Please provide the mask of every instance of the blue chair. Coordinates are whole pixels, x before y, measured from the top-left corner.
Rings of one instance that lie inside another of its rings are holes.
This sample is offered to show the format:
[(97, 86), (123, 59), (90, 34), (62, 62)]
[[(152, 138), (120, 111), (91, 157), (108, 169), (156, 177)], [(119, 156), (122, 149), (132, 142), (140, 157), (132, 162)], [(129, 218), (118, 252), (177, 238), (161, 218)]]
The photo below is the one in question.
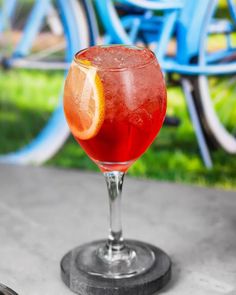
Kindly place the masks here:
[[(197, 1), (193, 0), (173, 1), (163, 0), (155, 1), (141, 0), (134, 1), (126, 0), (118, 1), (130, 7), (129, 13), (121, 17), (117, 13), (114, 3), (110, 0), (106, 1), (106, 5), (101, 5), (101, 1), (96, 0), (96, 5), (104, 25), (106, 34), (105, 42), (112, 43), (122, 43), (131, 44), (140, 42), (147, 45), (151, 45), (158, 58), (164, 72), (169, 74), (178, 73), (181, 77), (180, 82), (184, 91), (187, 104), (190, 115), (196, 134), (202, 157), (207, 168), (213, 167), (209, 149), (212, 144), (220, 146), (230, 153), (236, 153), (236, 143), (235, 134), (222, 123), (217, 113), (213, 107), (210, 92), (210, 85), (209, 81), (212, 76), (233, 75), (236, 71), (236, 62), (234, 58), (229, 59), (236, 50), (231, 45), (229, 39), (230, 34), (236, 30), (233, 21), (225, 20), (219, 20), (215, 18), (215, 12), (218, 6), (218, 1), (214, 0), (201, 0)], [(212, 53), (207, 50), (207, 40), (211, 34), (224, 34), (228, 40), (226, 48), (222, 50), (218, 50)], [(176, 41), (177, 48), (175, 53), (170, 56), (168, 52), (168, 45), (173, 37)], [(230, 13), (235, 21), (235, 8), (232, 0), (228, 1)], [(139, 8), (138, 14), (134, 8)]]

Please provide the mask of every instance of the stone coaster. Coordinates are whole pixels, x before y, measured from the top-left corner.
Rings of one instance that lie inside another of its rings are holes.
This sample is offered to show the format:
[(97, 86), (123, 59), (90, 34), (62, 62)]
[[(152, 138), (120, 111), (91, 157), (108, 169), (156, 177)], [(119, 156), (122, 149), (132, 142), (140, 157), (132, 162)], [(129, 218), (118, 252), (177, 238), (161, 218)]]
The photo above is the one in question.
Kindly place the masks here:
[(0, 295), (18, 295), (16, 292), (6, 286), (2, 284), (0, 284)]
[[(171, 277), (171, 262), (169, 257), (161, 249), (149, 244), (145, 244), (146, 246), (151, 248), (155, 255), (156, 259), (152, 267), (148, 271), (134, 277), (129, 278), (115, 279), (105, 278), (85, 273), (78, 268), (76, 264), (76, 257), (82, 246), (76, 248), (66, 254), (61, 261), (61, 275), (64, 282), (72, 291), (80, 295), (146, 295), (150, 295), (164, 287), (167, 284)], [(144, 244), (144, 243), (131, 240), (127, 240), (127, 243), (132, 246), (132, 243)], [(106, 240), (94, 242), (99, 245), (103, 242)]]

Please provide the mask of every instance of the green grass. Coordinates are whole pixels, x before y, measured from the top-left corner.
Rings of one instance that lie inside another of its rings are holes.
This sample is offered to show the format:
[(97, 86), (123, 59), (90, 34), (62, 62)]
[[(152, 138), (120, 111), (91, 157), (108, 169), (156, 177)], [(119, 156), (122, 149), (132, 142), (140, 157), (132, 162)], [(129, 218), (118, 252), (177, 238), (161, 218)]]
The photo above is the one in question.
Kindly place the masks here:
[(59, 73), (45, 73), (25, 71), (0, 71), (0, 130), (0, 152), (4, 153), (8, 151), (13, 151), (27, 143), (38, 133), (47, 121), (51, 113), (57, 104), (58, 100), (58, 95), (57, 95), (62, 87), (63, 76)]
[[(214, 168), (210, 171), (205, 168), (201, 160), (195, 136), (187, 111), (186, 106), (182, 92), (179, 87), (172, 87), (168, 89), (168, 114), (177, 116), (181, 119), (181, 123), (178, 128), (170, 127), (163, 127), (159, 135), (148, 151), (130, 168), (129, 174), (134, 176), (206, 186), (218, 187), (228, 189), (236, 189), (236, 156), (228, 155), (224, 152), (220, 150), (213, 152)], [(57, 72), (41, 74), (40, 72), (8, 71), (10, 72), (0, 72), (0, 152), (4, 153), (7, 151), (14, 150), (28, 142), (33, 138), (46, 122), (57, 103), (58, 99), (56, 93), (60, 93), (62, 83), (63, 75)], [(45, 165), (50, 165), (68, 168), (76, 168), (88, 170), (98, 171), (97, 167), (86, 155), (71, 136), (61, 150)]]

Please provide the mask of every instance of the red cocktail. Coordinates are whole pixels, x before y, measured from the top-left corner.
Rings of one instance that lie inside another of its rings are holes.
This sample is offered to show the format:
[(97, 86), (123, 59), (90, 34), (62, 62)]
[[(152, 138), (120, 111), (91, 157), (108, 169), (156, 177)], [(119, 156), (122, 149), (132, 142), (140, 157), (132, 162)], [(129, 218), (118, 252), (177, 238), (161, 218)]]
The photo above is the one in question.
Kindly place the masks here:
[[(138, 158), (142, 155), (152, 142), (160, 129), (162, 125), (166, 111), (166, 91), (161, 70), (153, 53), (147, 49), (138, 50), (133, 48), (121, 46), (113, 46), (111, 47), (93, 47), (85, 50), (77, 54), (68, 76), (65, 89), (64, 102), (64, 107), (67, 120), (74, 136), (89, 156), (100, 166), (102, 170), (114, 170), (124, 171)], [(98, 118), (93, 129), (84, 140), (84, 138), (81, 131), (85, 129), (94, 121), (95, 111), (91, 111), (90, 108), (95, 106), (97, 100)], [(88, 99), (87, 95), (94, 96), (94, 99), (90, 99), (90, 103), (86, 104)], [(91, 112), (90, 118), (86, 117), (87, 112)], [(85, 120), (85, 127), (82, 126)], [(93, 93), (96, 92), (97, 98)]]

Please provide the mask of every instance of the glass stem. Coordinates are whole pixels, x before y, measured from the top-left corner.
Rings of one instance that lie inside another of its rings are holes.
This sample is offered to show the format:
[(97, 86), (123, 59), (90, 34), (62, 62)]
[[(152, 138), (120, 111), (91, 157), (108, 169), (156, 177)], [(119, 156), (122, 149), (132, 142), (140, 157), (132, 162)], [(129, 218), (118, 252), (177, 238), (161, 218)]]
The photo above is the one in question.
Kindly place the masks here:
[(106, 246), (108, 251), (111, 258), (115, 256), (119, 253), (124, 249), (124, 242), (122, 233), (121, 210), (121, 199), (123, 182), (125, 173), (117, 171), (112, 172), (105, 172), (104, 174), (107, 185), (109, 197), (110, 213), (110, 224), (109, 235)]

